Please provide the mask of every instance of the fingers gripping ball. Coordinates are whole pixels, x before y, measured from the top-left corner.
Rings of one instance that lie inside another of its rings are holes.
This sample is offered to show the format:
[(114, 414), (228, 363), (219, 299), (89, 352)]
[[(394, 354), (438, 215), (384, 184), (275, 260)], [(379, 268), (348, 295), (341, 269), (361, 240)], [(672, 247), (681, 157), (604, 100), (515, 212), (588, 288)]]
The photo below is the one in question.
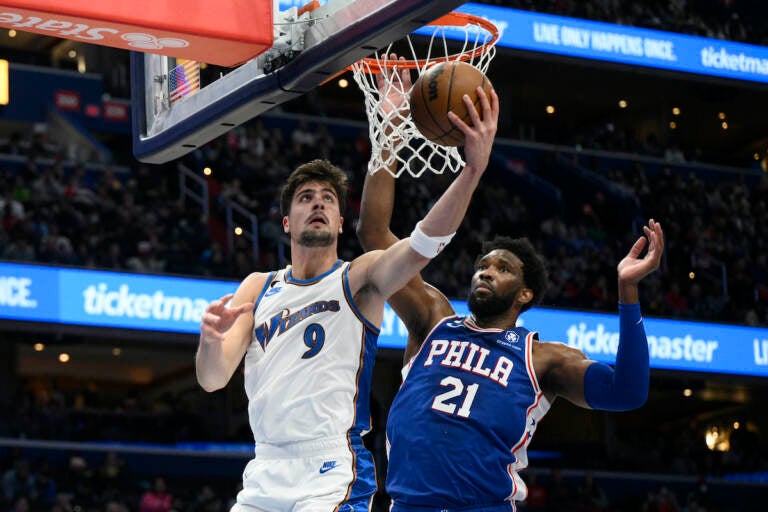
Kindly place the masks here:
[(438, 64), (423, 72), (413, 86), (410, 98), (410, 104), (412, 120), (423, 136), (434, 143), (445, 146), (461, 146), (464, 142), (464, 134), (448, 119), (447, 112), (452, 111), (471, 127), (472, 121), (462, 98), (465, 93), (471, 98), (475, 107), (482, 117), (480, 101), (475, 89), (480, 85), (489, 98), (492, 87), (490, 82), (482, 72), (470, 64), (460, 61), (451, 61)]

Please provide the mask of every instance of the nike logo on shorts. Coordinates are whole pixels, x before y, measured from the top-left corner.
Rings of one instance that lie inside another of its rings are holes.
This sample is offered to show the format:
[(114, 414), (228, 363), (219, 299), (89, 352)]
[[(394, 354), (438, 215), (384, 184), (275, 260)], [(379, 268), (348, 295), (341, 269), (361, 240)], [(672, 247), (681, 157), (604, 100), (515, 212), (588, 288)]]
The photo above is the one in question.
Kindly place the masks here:
[(329, 461), (324, 462), (319, 471), (320, 474), (323, 474), (337, 467), (337, 461), (333, 460)]

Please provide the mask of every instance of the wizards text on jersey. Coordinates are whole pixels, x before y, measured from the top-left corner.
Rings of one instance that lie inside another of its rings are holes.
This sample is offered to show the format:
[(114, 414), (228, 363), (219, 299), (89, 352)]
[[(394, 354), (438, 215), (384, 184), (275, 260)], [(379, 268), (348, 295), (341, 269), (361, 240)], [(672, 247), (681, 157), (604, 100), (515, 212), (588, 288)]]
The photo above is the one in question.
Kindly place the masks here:
[(264, 351), (275, 334), (281, 335), (297, 324), (313, 315), (327, 311), (334, 312), (338, 312), (340, 308), (338, 299), (329, 301), (321, 300), (304, 307), (293, 313), (288, 309), (283, 309), (271, 318), (268, 323), (264, 323), (254, 329), (255, 336)]

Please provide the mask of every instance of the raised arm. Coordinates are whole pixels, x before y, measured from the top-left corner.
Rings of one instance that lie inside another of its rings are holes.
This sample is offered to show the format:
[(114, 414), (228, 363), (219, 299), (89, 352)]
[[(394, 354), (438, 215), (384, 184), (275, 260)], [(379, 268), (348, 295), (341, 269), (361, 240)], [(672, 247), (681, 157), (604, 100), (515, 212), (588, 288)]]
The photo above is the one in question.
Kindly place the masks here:
[[(391, 161), (390, 168), (385, 167), (377, 170), (374, 174), (367, 173), (363, 190), (360, 215), (356, 231), (357, 237), (365, 251), (388, 248), (399, 240), (390, 230), (390, 225), (394, 203), (395, 191), (394, 175), (397, 170), (397, 160), (390, 157), (388, 149), (383, 149), (381, 158), (383, 162)], [(381, 115), (391, 117), (393, 112), (397, 111), (403, 115), (407, 114), (407, 104), (406, 91), (411, 89), (411, 73), (409, 69), (396, 70), (392, 71), (399, 76), (399, 81), (394, 77), (390, 80), (386, 80), (382, 72), (377, 75)], [(392, 60), (397, 60), (396, 54), (390, 54), (388, 58)], [(400, 120), (401, 116), (394, 116), (393, 122)], [(393, 137), (393, 133), (387, 133), (387, 137)], [(390, 85), (399, 82), (400, 86)]]
[[(397, 160), (389, 157), (385, 149), (381, 160), (393, 162), (390, 169), (382, 168), (373, 174), (367, 173), (362, 196), (361, 209), (356, 234), (364, 250), (368, 251), (388, 248), (399, 240), (390, 229), (395, 197), (395, 177)], [(449, 301), (438, 289), (424, 283), (419, 272), (405, 286), (389, 298), (389, 303), (408, 329), (408, 341), (403, 355), (406, 363), (416, 354), (424, 338), (439, 320), (454, 313)], [(382, 111), (384, 115), (396, 108), (403, 109), (406, 103), (401, 91), (408, 91), (411, 87), (410, 70), (400, 70), (401, 88), (388, 87), (384, 77), (378, 75), (379, 91), (383, 98)], [(389, 58), (397, 58), (394, 54)]]
[[(619, 323), (620, 333), (615, 367), (587, 359), (582, 352), (561, 344), (541, 343), (537, 345), (534, 361), (540, 381), (545, 393), (562, 396), (577, 405), (587, 408), (618, 411), (635, 409), (643, 405), (647, 398), (649, 383), (649, 357), (647, 341), (639, 305), (638, 282), (658, 268), (664, 248), (663, 233), (660, 224), (651, 219), (644, 228), (645, 236), (638, 239), (628, 254), (618, 265), (619, 307)], [(640, 257), (647, 244), (648, 250), (644, 257)]]
[(499, 111), (498, 95), (492, 90), (489, 99), (478, 86), (482, 114), (477, 112), (468, 95), (463, 98), (473, 126), (466, 125), (456, 114), (449, 113), (450, 120), (465, 134), (465, 167), (415, 229), (409, 238), (396, 242), (385, 250), (366, 253), (355, 261), (350, 272), (350, 283), (353, 293), (365, 287), (370, 290), (370, 311), (365, 303), (359, 304), (364, 314), (371, 313), (374, 321), (381, 313), (376, 314), (377, 305), (407, 284), (450, 239), (462, 221), (472, 196), (488, 163), (496, 131)]
[[(417, 353), (422, 341), (439, 320), (454, 313), (453, 309), (446, 297), (438, 290), (423, 281), (418, 272), (406, 285), (389, 298), (389, 303), (408, 329), (408, 340), (404, 356), (406, 362)], [(360, 217), (357, 228), (357, 236), (364, 250), (385, 249), (399, 240), (390, 230), (390, 226), (395, 194), (395, 178), (384, 169), (372, 175), (367, 173), (363, 190)]]
[[(211, 392), (225, 387), (242, 360), (250, 343), (254, 319), (253, 315), (254, 301), (266, 281), (267, 274), (250, 274), (240, 285), (235, 294), (229, 294), (211, 303), (206, 309), (202, 317), (200, 341), (196, 357), (196, 374), (198, 382), (204, 390)], [(226, 306), (231, 299), (231, 307)]]
[(362, 194), (360, 214), (356, 230), (357, 237), (364, 251), (369, 251), (387, 248), (399, 240), (391, 231), (390, 226), (395, 195), (395, 178), (383, 169), (373, 174), (367, 173), (365, 180)]

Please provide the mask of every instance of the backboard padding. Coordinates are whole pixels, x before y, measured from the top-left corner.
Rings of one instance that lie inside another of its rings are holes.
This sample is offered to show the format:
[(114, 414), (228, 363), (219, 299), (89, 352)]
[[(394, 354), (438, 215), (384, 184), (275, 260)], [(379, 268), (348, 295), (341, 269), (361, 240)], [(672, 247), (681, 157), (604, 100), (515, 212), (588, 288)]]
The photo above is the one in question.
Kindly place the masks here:
[(342, 6), (335, 10), (331, 2), (321, 7), (322, 17), (309, 26), (304, 35), (304, 50), (284, 66), (269, 74), (263, 72), (265, 59), (261, 56), (246, 63), (163, 112), (148, 122), (145, 95), (146, 84), (154, 78), (147, 68), (147, 55), (132, 53), (132, 93), (134, 133), (133, 139), (134, 153), (139, 160), (150, 163), (163, 163), (179, 157), (237, 126), (280, 104), (304, 94), (354, 62), (399, 39), (464, 3), (459, 0), (357, 0), (353, 2), (342, 1)]

